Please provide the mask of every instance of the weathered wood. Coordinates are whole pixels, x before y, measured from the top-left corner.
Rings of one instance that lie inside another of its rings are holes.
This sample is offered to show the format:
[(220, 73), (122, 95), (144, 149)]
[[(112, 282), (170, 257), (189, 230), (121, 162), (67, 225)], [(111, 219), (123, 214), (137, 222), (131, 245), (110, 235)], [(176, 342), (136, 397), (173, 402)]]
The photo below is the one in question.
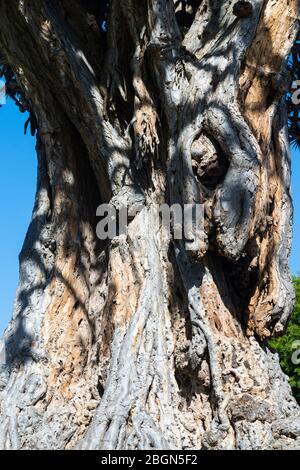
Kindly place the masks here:
[[(293, 295), (288, 263), (291, 240), (292, 206), (290, 194), (290, 160), (284, 92), (286, 62), (298, 29), (299, 7), (297, 0), (237, 2), (202, 0), (184, 39), (178, 25), (179, 17), (172, 0), (111, 0), (107, 35), (103, 34), (90, 6), (87, 12), (82, 2), (37, 0), (33, 2), (9, 0), (0, 3), (0, 46), (27, 96), (38, 126), (37, 149), (39, 164), (37, 196), (33, 217), (20, 258), (20, 281), (13, 318), (4, 336), (0, 370), (0, 447), (4, 449), (151, 449), (267, 449), (300, 447), (299, 410), (276, 356), (267, 348), (266, 339), (283, 332), (293, 306)], [(187, 238), (196, 240), (197, 249), (190, 251), (162, 227), (154, 231), (154, 209), (160, 204), (204, 204), (205, 220), (202, 229), (192, 229)], [(96, 207), (109, 200), (117, 208), (143, 203), (143, 210), (131, 220), (127, 235), (120, 235), (104, 244), (96, 236)]]

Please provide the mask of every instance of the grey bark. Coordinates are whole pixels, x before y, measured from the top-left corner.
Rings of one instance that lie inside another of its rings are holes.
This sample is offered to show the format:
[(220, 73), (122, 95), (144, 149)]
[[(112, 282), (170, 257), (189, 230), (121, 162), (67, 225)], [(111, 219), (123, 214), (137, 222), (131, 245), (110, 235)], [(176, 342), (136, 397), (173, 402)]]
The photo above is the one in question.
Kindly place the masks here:
[[(299, 2), (268, 1), (236, 2), (203, 0), (184, 39), (176, 21), (174, 2), (166, 0), (111, 0), (108, 33), (104, 37), (94, 17), (84, 11), (81, 2), (38, 0), (34, 2), (11, 0), (0, 4), (0, 48), (13, 68), (29, 100), (38, 125), (37, 148), (39, 163), (37, 194), (33, 217), (20, 258), (20, 281), (13, 317), (3, 339), (0, 374), (0, 449), (267, 449), (300, 447), (299, 410), (275, 354), (269, 350), (266, 341), (271, 335), (283, 332), (294, 304), (288, 261), (291, 240), (292, 208), (290, 193), (290, 158), (284, 97), (287, 59), (297, 31)], [(189, 237), (198, 240), (198, 249), (190, 252), (162, 228), (153, 231), (154, 208), (161, 203), (205, 204), (204, 231), (192, 231)], [(119, 235), (107, 244), (96, 239), (96, 208), (100, 203), (109, 201), (117, 207), (143, 202), (145, 209), (130, 222), (128, 235)], [(242, 12), (240, 3), (248, 4)]]

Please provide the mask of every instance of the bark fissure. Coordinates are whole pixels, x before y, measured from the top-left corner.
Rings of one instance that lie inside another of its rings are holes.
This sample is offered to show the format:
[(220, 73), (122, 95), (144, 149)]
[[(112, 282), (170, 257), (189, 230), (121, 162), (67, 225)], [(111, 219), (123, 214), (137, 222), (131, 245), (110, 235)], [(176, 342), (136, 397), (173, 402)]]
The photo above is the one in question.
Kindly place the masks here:
[[(13, 319), (5, 334), (0, 366), (0, 448), (165, 449), (231, 449), (298, 448), (300, 439), (295, 423), (300, 414), (277, 358), (265, 345), (265, 339), (284, 330), (292, 308), (293, 298), (288, 262), (291, 238), (290, 160), (284, 92), (287, 79), (285, 70), (287, 59), (298, 29), (299, 1), (256, 0), (252, 2), (147, 0), (110, 1), (101, 12), (108, 21), (107, 33), (102, 32), (98, 9), (85, 8), (83, 2), (11, 0), (0, 4), (0, 47), (14, 71), (37, 121), (38, 187), (32, 222), (20, 257), (21, 273)], [(160, 203), (204, 205), (204, 223), (200, 227), (196, 220), (181, 243), (163, 225), (155, 226), (155, 212)], [(110, 202), (117, 210), (142, 203), (143, 210), (130, 220), (128, 232), (105, 242), (96, 238), (96, 207), (103, 202)]]

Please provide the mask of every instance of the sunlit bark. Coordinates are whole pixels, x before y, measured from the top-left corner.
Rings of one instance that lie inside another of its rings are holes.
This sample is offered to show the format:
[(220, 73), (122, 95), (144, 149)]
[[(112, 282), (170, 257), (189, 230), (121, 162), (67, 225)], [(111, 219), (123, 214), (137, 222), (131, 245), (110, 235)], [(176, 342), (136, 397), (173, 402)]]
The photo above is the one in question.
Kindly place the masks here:
[[(285, 66), (298, 29), (299, 1), (261, 0), (238, 2), (206, 0), (192, 3), (188, 27), (183, 27), (180, 2), (165, 0), (111, 0), (109, 9), (107, 34), (101, 30), (101, 21), (83, 8), (83, 2), (51, 0), (2, 0), (0, 6), (0, 49), (15, 72), (28, 99), (37, 124), (38, 186), (33, 217), (20, 258), (20, 281), (13, 318), (5, 334), (0, 373), (0, 448), (175, 449), (255, 449), (300, 447), (299, 410), (277, 359), (265, 343), (272, 335), (283, 333), (294, 303), (288, 263), (291, 240), (292, 208), (290, 193), (290, 158), (284, 97), (289, 81)], [(197, 250), (190, 251), (162, 228), (153, 231), (155, 206), (162, 204), (203, 204), (205, 209), (204, 231), (195, 231), (189, 235), (199, 244)], [(131, 220), (127, 236), (121, 235), (104, 244), (96, 236), (96, 207), (109, 201), (118, 209), (125, 205), (144, 204), (144, 210)]]

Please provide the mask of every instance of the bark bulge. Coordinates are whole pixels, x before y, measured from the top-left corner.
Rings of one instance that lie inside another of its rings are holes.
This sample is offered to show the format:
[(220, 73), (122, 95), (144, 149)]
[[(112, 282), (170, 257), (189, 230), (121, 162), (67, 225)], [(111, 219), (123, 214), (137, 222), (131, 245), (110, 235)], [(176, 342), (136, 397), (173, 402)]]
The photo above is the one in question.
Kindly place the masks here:
[[(94, 1), (85, 9), (81, 2), (55, 1), (18, 2), (14, 0), (0, 3), (0, 45), (34, 111), (38, 125), (37, 150), (40, 165), (34, 216), (20, 257), (21, 275), (13, 318), (4, 336), (0, 373), (0, 447), (4, 449), (169, 449), (267, 449), (300, 447), (299, 410), (276, 356), (267, 348), (266, 339), (284, 330), (294, 301), (288, 263), (291, 239), (290, 158), (283, 84), (289, 52), (297, 32), (298, 2), (274, 1), (235, 2), (150, 0), (109, 1), (109, 11), (94, 11)], [(205, 207), (203, 229), (194, 224), (187, 238), (196, 242), (194, 251), (186, 250), (186, 240), (179, 241), (162, 226), (153, 231), (156, 208), (163, 203)], [(96, 236), (96, 207), (108, 201), (117, 209), (142, 203), (143, 210), (129, 221), (128, 234), (117, 234), (112, 241), (102, 242)], [(99, 14), (108, 19), (107, 34), (102, 30)]]

